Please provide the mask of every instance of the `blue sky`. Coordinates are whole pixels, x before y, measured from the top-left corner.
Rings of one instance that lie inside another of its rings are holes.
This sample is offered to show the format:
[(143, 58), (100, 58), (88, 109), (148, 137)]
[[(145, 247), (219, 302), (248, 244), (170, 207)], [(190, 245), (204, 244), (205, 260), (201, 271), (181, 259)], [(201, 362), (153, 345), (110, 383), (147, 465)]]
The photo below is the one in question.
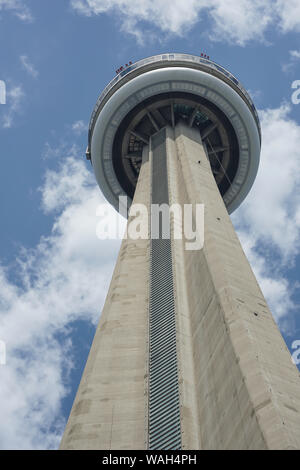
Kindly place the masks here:
[(89, 163), (84, 160), (89, 118), (99, 93), (115, 75), (115, 70), (125, 63), (163, 52), (182, 52), (198, 54), (202, 51), (234, 73), (249, 91), (260, 113), (263, 136), (261, 163), (256, 182), (248, 198), (232, 217), (241, 241), (289, 348), (300, 338), (299, 302), (300, 246), (300, 176), (299, 153), (300, 131), (300, 106), (292, 103), (292, 83), (300, 78), (300, 4), (297, 0), (112, 0), (0, 0), (0, 80), (6, 81), (7, 104), (0, 104), (0, 142), (2, 170), (0, 174), (0, 213), (1, 217), (0, 250), (0, 340), (6, 343), (6, 365), (0, 365), (0, 449), (33, 449), (57, 448), (78, 385), (109, 283), (120, 241), (99, 241), (96, 236), (96, 207), (104, 200), (97, 186)]

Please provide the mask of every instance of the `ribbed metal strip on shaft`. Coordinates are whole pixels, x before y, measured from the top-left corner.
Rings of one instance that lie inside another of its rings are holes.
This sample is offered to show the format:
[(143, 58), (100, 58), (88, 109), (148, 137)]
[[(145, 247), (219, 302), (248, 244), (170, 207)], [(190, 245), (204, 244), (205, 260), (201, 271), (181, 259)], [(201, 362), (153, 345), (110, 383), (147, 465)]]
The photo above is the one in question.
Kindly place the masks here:
[[(175, 305), (174, 294), (171, 242), (170, 238), (163, 239), (160, 232), (159, 239), (151, 239), (150, 260), (150, 292), (149, 313), (150, 319), (149, 344), (149, 449), (156, 450), (170, 449), (181, 450), (180, 406), (179, 399), (179, 390), (177, 366)], [(169, 204), (166, 153), (166, 128), (151, 137), (152, 163), (152, 204)]]

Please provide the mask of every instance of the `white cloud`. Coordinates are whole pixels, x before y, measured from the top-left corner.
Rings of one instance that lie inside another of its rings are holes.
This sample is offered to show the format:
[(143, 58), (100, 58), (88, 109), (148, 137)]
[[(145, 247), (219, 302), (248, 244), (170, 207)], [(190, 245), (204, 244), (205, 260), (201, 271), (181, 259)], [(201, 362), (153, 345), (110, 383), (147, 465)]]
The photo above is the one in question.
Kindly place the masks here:
[(28, 73), (30, 75), (34, 78), (37, 78), (38, 74), (38, 72), (35, 68), (30, 62), (27, 55), (21, 55), (20, 58), (21, 63), (23, 67)]
[(174, 33), (178, 34), (182, 34), (187, 27), (189, 28), (197, 21), (199, 12), (208, 2), (201, 0), (187, 0), (183, 2), (182, 0), (167, 0), (163, 1), (157, 0), (132, 0), (129, 2), (126, 0), (112, 0), (109, 2), (105, 0), (71, 0), (72, 7), (80, 13), (89, 16), (108, 12), (115, 11), (121, 15), (124, 22), (124, 27), (129, 32), (133, 32), (130, 28), (137, 28), (138, 21), (149, 21), (159, 27), (162, 31)]
[(37, 247), (31, 250), (23, 249), (13, 276), (15, 283), (11, 282), (12, 273), (0, 266), (0, 322), (1, 340), (6, 342), (7, 350), (7, 364), (0, 367), (0, 444), (2, 449), (54, 448), (58, 446), (64, 424), (61, 419), (61, 401), (68, 392), (68, 371), (72, 365), (72, 345), (68, 339), (58, 341), (55, 336), (60, 332), (62, 339), (70, 327), (70, 322), (80, 318), (95, 322), (99, 316), (109, 283), (120, 241), (101, 241), (96, 238), (96, 208), (103, 200), (91, 174), (86, 168), (83, 162), (70, 153), (65, 156), (64, 162), (58, 171), (48, 171), (42, 190), (42, 207), (47, 213), (55, 211), (56, 217), (51, 234), (47, 237), (43, 237)]
[(300, 51), (298, 50), (293, 50), (289, 51), (291, 57), (297, 59), (297, 60), (300, 59)]
[(14, 86), (10, 88), (6, 89), (6, 104), (2, 108), (3, 112), (2, 121), (2, 128), (12, 128), (15, 115), (21, 111), (21, 105), (24, 98), (25, 94), (21, 85), (17, 85), (19, 86)]
[(285, 33), (293, 31), (300, 32), (300, 4), (299, 0), (276, 0), (276, 11), (280, 19), (279, 25), (282, 31)]
[[(300, 126), (289, 117), (290, 107), (283, 104), (280, 108), (265, 110), (260, 113), (262, 128), (262, 150), (259, 171), (252, 190), (242, 205), (233, 216), (233, 220), (238, 228), (240, 237), (265, 294), (273, 307), (273, 312), (277, 320), (281, 319), (288, 314), (293, 305), (290, 295), (293, 289), (281, 274), (282, 268), (288, 268), (293, 265), (300, 250), (300, 158), (299, 150)], [(264, 258), (257, 253), (265, 252)]]
[(260, 113), (262, 129), (262, 147), (259, 171), (252, 190), (243, 204), (241, 214), (246, 222), (253, 227), (256, 236), (273, 245), (279, 250), (283, 260), (287, 260), (299, 253), (300, 241), (300, 226), (298, 216), (298, 212), (300, 208), (300, 156), (299, 152), (300, 126), (289, 117), (290, 109), (289, 105), (283, 105), (279, 108), (266, 110)]
[(81, 135), (82, 133), (86, 133), (88, 129), (88, 125), (82, 120), (78, 120), (72, 124), (72, 129), (75, 133), (77, 135)]
[(291, 333), (293, 325), (293, 319), (288, 317), (295, 311), (296, 306), (292, 298), (295, 289), (281, 273), (282, 263), (280, 259), (279, 266), (276, 267), (276, 260), (272, 259), (267, 255), (263, 256), (257, 252), (258, 248), (266, 247), (256, 233), (255, 228), (250, 225), (246, 226), (242, 224), (237, 215), (235, 215), (234, 219), (240, 241), (249, 261), (261, 289), (268, 303), (274, 318), (285, 332)]
[(290, 72), (300, 60), (300, 50), (290, 50), (289, 53), (289, 60), (288, 62), (283, 64), (282, 66), (282, 70), (286, 73)]
[(106, 13), (116, 13), (120, 16), (124, 30), (141, 38), (145, 35), (145, 28), (139, 25), (140, 21), (145, 21), (155, 26), (165, 33), (171, 33), (179, 35), (186, 35), (191, 28), (199, 21), (202, 29), (208, 32), (211, 40), (232, 42), (240, 45), (244, 45), (251, 40), (265, 41), (265, 34), (268, 28), (272, 25), (284, 32), (300, 31), (300, 5), (298, 0), (291, 0), (287, 4), (286, 0), (166, 0), (109, 0), (71, 0), (72, 7), (79, 13), (88, 16)]
[(212, 32), (210, 34), (211, 39), (220, 40), (226, 40), (237, 44), (242, 45), (254, 39), (264, 41), (264, 33), (273, 20), (272, 6), (272, 2), (268, 0), (212, 0), (211, 5), (209, 9), (209, 13), (213, 20)]
[(26, 1), (20, 0), (0, 0), (0, 11), (3, 10), (11, 10), (17, 17), (23, 21), (29, 22), (32, 21), (32, 16), (30, 11), (28, 7), (25, 2)]

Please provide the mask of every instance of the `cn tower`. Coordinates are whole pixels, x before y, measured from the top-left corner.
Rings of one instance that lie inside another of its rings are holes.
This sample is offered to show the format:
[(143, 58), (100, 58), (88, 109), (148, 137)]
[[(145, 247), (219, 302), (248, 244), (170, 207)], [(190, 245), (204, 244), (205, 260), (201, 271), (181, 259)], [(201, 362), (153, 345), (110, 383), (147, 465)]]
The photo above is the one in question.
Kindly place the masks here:
[[(200, 204), (204, 205), (204, 243), (199, 249), (187, 250), (184, 239), (174, 237), (176, 220), (170, 216), (170, 237), (151, 238), (151, 216), (149, 220), (149, 237), (123, 239), (104, 307), (80, 384), (61, 443), (61, 449), (179, 450), (234, 449), (300, 449), (300, 384), (299, 375), (241, 246), (229, 216), (245, 199), (256, 177), (260, 157), (261, 133), (258, 115), (250, 97), (237, 78), (224, 68), (207, 58), (184, 54), (163, 54), (141, 60), (123, 69), (107, 86), (99, 96), (90, 121), (87, 156), (91, 161), (98, 184), (108, 201), (119, 211), (119, 197), (127, 197), (128, 205), (141, 204), (150, 209), (153, 204), (181, 206)], [(91, 279), (95, 289), (101, 289), (97, 279)]]

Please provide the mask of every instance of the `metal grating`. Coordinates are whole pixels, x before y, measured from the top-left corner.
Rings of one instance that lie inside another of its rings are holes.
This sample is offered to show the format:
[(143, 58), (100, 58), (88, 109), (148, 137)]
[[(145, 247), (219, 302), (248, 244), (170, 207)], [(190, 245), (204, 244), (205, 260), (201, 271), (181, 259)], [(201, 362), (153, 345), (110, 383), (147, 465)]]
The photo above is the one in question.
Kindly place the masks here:
[[(150, 319), (149, 338), (149, 450), (161, 450), (168, 449), (181, 450), (180, 408), (177, 363), (175, 310), (172, 264), (171, 238), (162, 239), (161, 229), (159, 239), (151, 239), (150, 260), (150, 291), (149, 314)], [(166, 155), (166, 130), (163, 129), (151, 137), (152, 163), (152, 204), (169, 204)]]

